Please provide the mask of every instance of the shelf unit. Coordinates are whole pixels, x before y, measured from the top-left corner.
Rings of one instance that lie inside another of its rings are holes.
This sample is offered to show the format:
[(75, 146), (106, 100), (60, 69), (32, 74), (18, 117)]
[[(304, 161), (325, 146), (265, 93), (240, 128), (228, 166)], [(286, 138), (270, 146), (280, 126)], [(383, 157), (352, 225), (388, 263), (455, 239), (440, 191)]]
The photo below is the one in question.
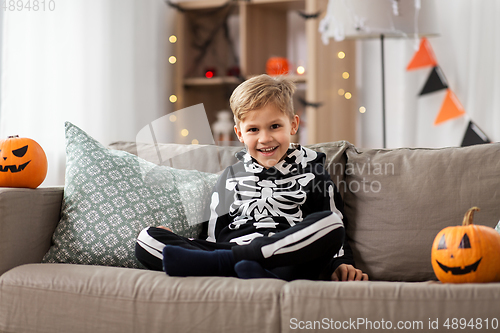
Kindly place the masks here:
[[(177, 97), (174, 108), (178, 110), (196, 104), (203, 103), (210, 123), (215, 121), (217, 112), (221, 110), (229, 110), (229, 98), (235, 87), (245, 79), (265, 72), (266, 61), (273, 56), (290, 57), (289, 50), (295, 48), (306, 54), (304, 65), (306, 71), (303, 75), (294, 74), (289, 77), (297, 83), (298, 89), (295, 102), (296, 110), (303, 121), (300, 142), (309, 144), (328, 141), (345, 140), (355, 143), (356, 104), (355, 99), (355, 46), (353, 41), (336, 42), (332, 41), (327, 45), (323, 45), (318, 28), (320, 20), (326, 12), (328, 0), (260, 0), (244, 1), (207, 0), (203, 1), (180, 1), (176, 3), (183, 9), (176, 16), (176, 34), (175, 93)], [(291, 15), (298, 15), (299, 12), (309, 14), (320, 13), (319, 17), (310, 19), (300, 18), (298, 30), (302, 29), (304, 40), (299, 45), (289, 45), (297, 42), (288, 35)], [(238, 65), (240, 74), (237, 76), (228, 75), (228, 70)], [(212, 78), (203, 77), (208, 68), (216, 73)], [(346, 55), (343, 59), (337, 56), (341, 50)], [(290, 71), (295, 71), (296, 63), (291, 63)], [(344, 72), (349, 73), (349, 79), (342, 78)], [(353, 97), (347, 100), (346, 91)]]

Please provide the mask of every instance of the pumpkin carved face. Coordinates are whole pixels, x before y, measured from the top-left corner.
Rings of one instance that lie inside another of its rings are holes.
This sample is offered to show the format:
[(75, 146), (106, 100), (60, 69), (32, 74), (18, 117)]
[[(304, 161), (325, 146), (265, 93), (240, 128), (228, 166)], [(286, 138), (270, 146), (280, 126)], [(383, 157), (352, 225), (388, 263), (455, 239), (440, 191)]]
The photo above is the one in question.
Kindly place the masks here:
[(432, 265), (437, 278), (442, 282), (458, 283), (473, 282), (489, 282), (500, 281), (500, 235), (492, 228), (486, 226), (476, 225), (472, 224), (472, 220), (473, 212), (479, 210), (477, 207), (473, 207), (465, 214), (463, 225), (461, 226), (448, 227), (439, 232), (434, 241), (431, 254), (432, 260)]
[(47, 159), (44, 151), (38, 143), (31, 139), (14, 136), (4, 140), (0, 140), (0, 186), (7, 187), (21, 187), (36, 188), (42, 183), (46, 176), (47, 172)]

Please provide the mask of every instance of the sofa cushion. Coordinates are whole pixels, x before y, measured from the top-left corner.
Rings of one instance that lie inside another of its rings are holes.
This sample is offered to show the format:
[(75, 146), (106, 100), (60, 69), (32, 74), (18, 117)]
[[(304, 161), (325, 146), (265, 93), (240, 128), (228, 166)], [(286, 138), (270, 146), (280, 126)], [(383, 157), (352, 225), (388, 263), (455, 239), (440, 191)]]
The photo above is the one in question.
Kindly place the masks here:
[(436, 282), (423, 282), (419, 283), (374, 281), (341, 283), (305, 281), (298, 280), (284, 285), (281, 300), (281, 332), (311, 331), (376, 332), (405, 331), (410, 332), (481, 331), (495, 331), (498, 327), (498, 305), (500, 301), (500, 283), (476, 284), (443, 284)]
[(190, 277), (186, 278), (170, 277), (163, 272), (113, 267), (55, 264), (31, 264), (14, 268), (0, 277), (0, 332), (44, 333), (61, 332), (125, 333), (142, 332), (242, 332), (280, 332), (280, 308), (279, 303), (280, 291), (285, 282), (281, 280), (243, 280), (235, 278), (207, 277)]
[(305, 146), (315, 151), (325, 153), (326, 155), (325, 168), (329, 173), (332, 180), (337, 186), (341, 194), (344, 195), (345, 186), (341, 186), (345, 181), (345, 166), (347, 161), (346, 154), (346, 150), (350, 147), (355, 147), (347, 141), (335, 141), (333, 142), (320, 143), (311, 145), (307, 145)]
[(187, 237), (197, 237), (202, 229), (200, 223), (208, 219), (204, 214), (211, 190), (218, 176), (193, 170), (181, 170), (153, 164), (126, 152), (106, 148), (73, 124), (66, 123), (67, 157), (66, 177), (60, 221), (53, 236), (53, 245), (42, 261), (130, 267), (141, 267), (134, 254), (136, 237), (144, 227), (166, 225), (179, 235)]
[(500, 218), (500, 143), (460, 148), (422, 149), (377, 149), (361, 151), (353, 147), (347, 149), (346, 180), (341, 186), (347, 189), (344, 197), (346, 208), (346, 215), (350, 222), (346, 231), (352, 246), (357, 266), (368, 273), (372, 279), (381, 280), (421, 281), (435, 278), (431, 264), (431, 246), (436, 235), (444, 227), (461, 224), (465, 212), (474, 205), (482, 209), (474, 215), (475, 223), (494, 227)]

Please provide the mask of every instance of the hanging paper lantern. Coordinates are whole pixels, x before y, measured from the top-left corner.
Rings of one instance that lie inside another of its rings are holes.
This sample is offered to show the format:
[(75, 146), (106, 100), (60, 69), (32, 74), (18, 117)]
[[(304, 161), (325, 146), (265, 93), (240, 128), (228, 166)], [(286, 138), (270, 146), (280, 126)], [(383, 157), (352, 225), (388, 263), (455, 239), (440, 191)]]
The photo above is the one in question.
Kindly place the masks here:
[(467, 211), (463, 221), (462, 226), (454, 226), (445, 228), (438, 233), (433, 243), (431, 253), (432, 266), (436, 276), (442, 283), (466, 283), (489, 282), (496, 282), (500, 281), (500, 235), (493, 228), (485, 226), (473, 224), (473, 212), (480, 210), (476, 206)]
[(5, 187), (18, 187), (37, 188), (45, 179), (47, 172), (48, 165), (45, 153), (41, 146), (33, 140), (28, 138), (21, 138), (17, 136), (11, 136), (6, 139), (0, 141), (0, 186)]

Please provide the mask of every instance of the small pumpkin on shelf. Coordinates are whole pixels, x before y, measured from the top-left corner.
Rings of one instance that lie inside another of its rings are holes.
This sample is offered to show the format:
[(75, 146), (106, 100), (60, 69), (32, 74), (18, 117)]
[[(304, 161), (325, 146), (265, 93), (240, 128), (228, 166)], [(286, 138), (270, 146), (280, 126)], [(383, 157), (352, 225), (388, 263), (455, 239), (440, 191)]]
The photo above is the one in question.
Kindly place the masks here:
[(442, 283), (463, 283), (496, 282), (500, 281), (500, 235), (493, 228), (486, 226), (473, 224), (473, 216), (474, 212), (479, 211), (479, 207), (472, 207), (466, 213), (461, 226), (454, 226), (446, 227), (438, 233), (433, 243), (431, 253), (432, 266), (436, 276)]
[(266, 73), (271, 76), (284, 75), (288, 74), (289, 72), (289, 64), (287, 59), (283, 57), (270, 57), (266, 63)]
[(6, 139), (0, 140), (0, 187), (10, 187), (37, 188), (44, 180), (47, 174), (48, 164), (46, 154), (40, 145), (34, 140), (27, 138), (21, 138), (17, 136), (10, 136)]

